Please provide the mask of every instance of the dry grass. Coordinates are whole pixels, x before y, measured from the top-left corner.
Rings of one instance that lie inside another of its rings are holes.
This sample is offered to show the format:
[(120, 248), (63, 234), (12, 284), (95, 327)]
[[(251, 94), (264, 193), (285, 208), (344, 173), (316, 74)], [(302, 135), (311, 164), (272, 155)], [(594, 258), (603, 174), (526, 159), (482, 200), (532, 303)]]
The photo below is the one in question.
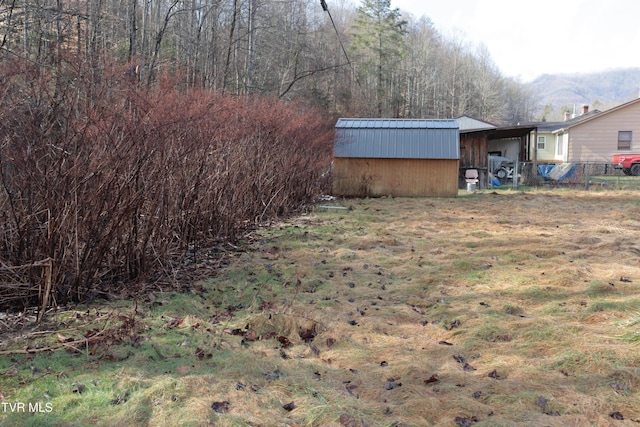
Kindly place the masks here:
[[(207, 285), (208, 292), (195, 298), (179, 329), (149, 335), (149, 344), (179, 332), (178, 345), (160, 347), (165, 356), (180, 347), (185, 360), (144, 356), (164, 366), (143, 370), (133, 358), (119, 369), (114, 388), (131, 392), (127, 404), (104, 407), (100, 425), (334, 426), (459, 426), (583, 426), (634, 425), (640, 421), (639, 303), (640, 207), (633, 193), (543, 192), (481, 192), (452, 199), (385, 199), (344, 201), (350, 210), (318, 210), (257, 233), (249, 250), (238, 256)], [(181, 314), (153, 306), (144, 322), (164, 317), (164, 322)], [(228, 412), (212, 412), (212, 402), (228, 402)], [(211, 358), (193, 358), (196, 346), (212, 354)], [(306, 330), (314, 333), (309, 343), (300, 339)], [(296, 407), (289, 412), (282, 407), (292, 401)], [(220, 316), (234, 306), (233, 317)], [(241, 335), (228, 333), (236, 327)]]
[[(640, 420), (640, 406), (636, 392), (640, 374), (636, 343), (622, 338), (634, 332), (638, 298), (636, 279), (640, 279), (636, 238), (640, 208), (629, 193), (518, 193), (481, 193), (452, 200), (392, 199), (349, 201), (352, 211), (319, 211), (280, 226), (281, 230), (267, 231), (257, 251), (237, 261), (260, 265), (259, 254), (276, 246), (281, 253), (278, 260), (304, 283), (315, 282), (314, 293), (298, 293), (294, 306), (323, 327), (314, 341), (320, 352), (310, 365), (332, 368), (318, 380), (318, 386), (333, 388), (350, 404), (343, 410), (370, 425), (391, 425), (396, 421), (411, 425), (453, 425), (477, 419), (477, 425), (607, 425), (616, 421), (609, 415), (618, 411), (627, 420)], [(326, 417), (312, 422), (304, 405), (296, 410), (300, 424), (323, 425), (341, 415), (336, 408), (326, 410)], [(403, 385), (385, 390), (390, 378)], [(355, 385), (351, 396), (339, 383)], [(302, 237), (292, 243), (284, 230)], [(324, 345), (328, 338), (337, 340), (330, 349)], [(277, 295), (283, 305), (287, 294)], [(428, 382), (436, 374), (438, 381)]]

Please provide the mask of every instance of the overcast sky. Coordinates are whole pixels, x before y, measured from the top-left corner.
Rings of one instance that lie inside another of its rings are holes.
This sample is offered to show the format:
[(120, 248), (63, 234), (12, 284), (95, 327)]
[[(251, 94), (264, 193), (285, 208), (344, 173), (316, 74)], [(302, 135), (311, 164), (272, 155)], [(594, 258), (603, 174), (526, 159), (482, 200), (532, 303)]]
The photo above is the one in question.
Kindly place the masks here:
[(407, 11), (417, 17), (428, 16), (442, 34), (460, 36), (474, 45), (485, 43), (495, 63), (504, 75), (519, 78), (525, 83), (544, 73), (561, 73), (590, 72), (623, 67), (640, 67), (640, 0), (539, 0), (535, 1), (475, 0), (391, 0), (391, 7)]

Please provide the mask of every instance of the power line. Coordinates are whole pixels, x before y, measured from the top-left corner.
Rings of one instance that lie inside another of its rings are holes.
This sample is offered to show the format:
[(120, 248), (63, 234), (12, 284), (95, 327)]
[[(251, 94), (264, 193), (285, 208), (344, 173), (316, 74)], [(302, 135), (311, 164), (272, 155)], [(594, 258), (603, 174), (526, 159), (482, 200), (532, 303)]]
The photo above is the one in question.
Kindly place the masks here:
[(350, 60), (343, 43), (340, 37), (340, 35), (327, 5), (326, 0), (320, 0), (321, 5), (324, 11), (326, 11), (329, 17), (335, 32), (336, 32), (337, 38), (347, 61), (347, 62), (351, 68), (357, 83), (363, 93), (364, 91), (361, 85), (356, 72), (355, 68)]

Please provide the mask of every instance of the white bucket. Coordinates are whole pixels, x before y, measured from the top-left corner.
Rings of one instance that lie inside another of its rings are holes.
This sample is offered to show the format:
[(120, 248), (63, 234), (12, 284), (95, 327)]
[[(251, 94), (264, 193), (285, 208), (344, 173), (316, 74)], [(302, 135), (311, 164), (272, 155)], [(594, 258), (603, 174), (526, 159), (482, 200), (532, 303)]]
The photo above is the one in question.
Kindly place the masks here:
[(472, 193), (476, 191), (476, 183), (474, 182), (467, 182), (467, 192)]

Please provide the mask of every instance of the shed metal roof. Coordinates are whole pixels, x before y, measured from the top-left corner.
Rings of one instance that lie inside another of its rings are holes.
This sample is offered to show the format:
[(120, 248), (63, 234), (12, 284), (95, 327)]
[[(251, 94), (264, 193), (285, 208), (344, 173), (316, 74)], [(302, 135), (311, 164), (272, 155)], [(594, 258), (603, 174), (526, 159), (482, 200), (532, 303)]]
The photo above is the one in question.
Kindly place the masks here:
[(374, 128), (383, 129), (389, 128), (394, 129), (456, 129), (459, 127), (457, 120), (445, 119), (390, 119), (368, 118), (340, 118), (335, 127), (339, 129), (350, 128), (366, 128), (370, 129)]
[(459, 135), (458, 124), (456, 120), (414, 119), (339, 119), (336, 125), (337, 135), (334, 151), (335, 157), (374, 158), (435, 159), (459, 159)]

